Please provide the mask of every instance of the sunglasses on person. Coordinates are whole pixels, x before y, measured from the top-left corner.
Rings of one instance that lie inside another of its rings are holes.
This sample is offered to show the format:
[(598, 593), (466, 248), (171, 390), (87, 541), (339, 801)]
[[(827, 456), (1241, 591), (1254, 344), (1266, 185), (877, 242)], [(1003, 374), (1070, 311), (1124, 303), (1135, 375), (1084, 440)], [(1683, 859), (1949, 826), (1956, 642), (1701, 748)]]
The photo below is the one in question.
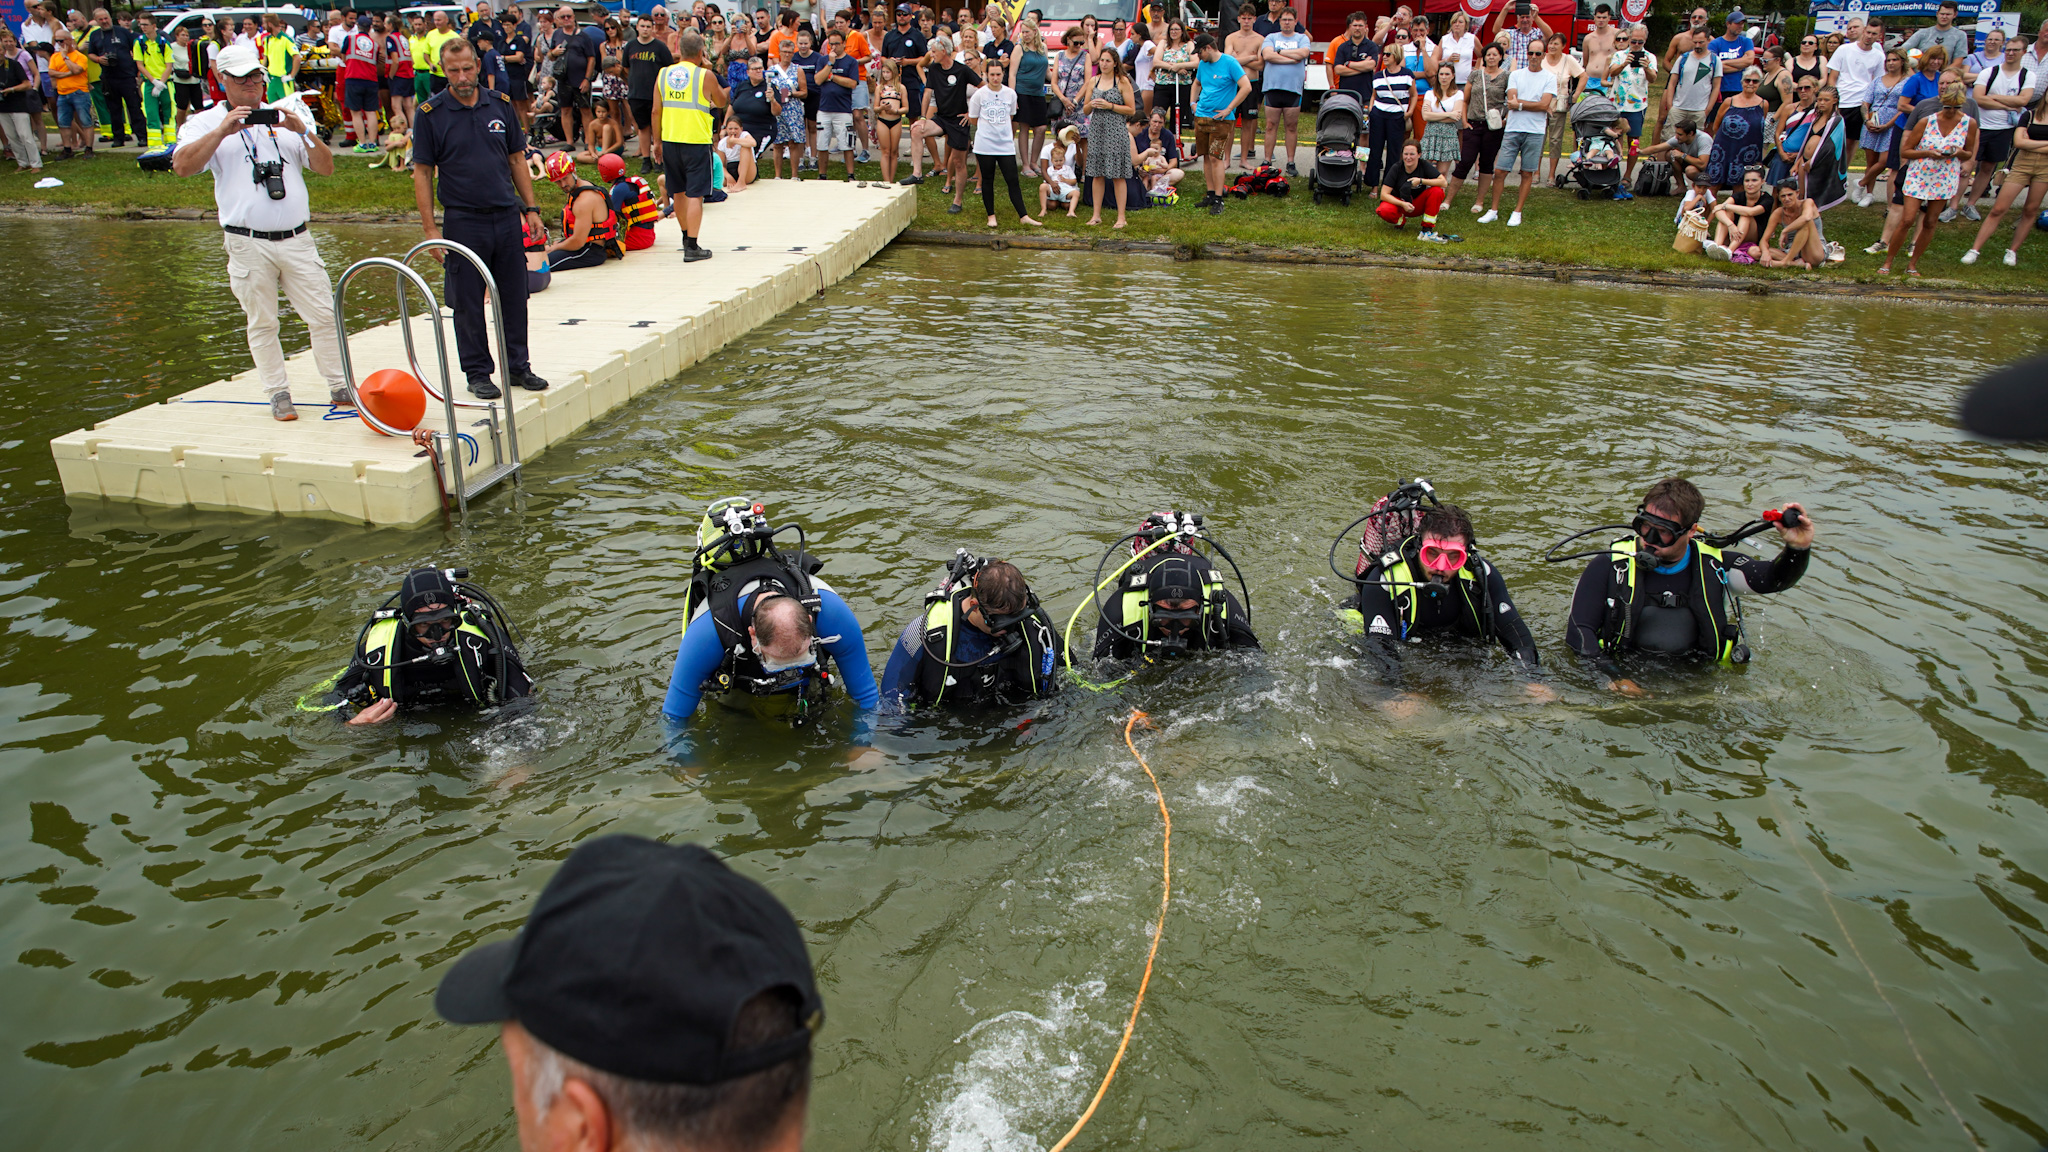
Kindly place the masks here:
[(1796, 91), (1801, 92), (1811, 92), (1815, 90), (1815, 86), (1810, 84), (1804, 84), (1796, 86)]
[(1688, 529), (1672, 521), (1647, 511), (1646, 507), (1640, 505), (1630, 527), (1644, 540), (1654, 548), (1668, 548), (1687, 533)]
[(1420, 557), (1425, 567), (1438, 571), (1448, 571), (1462, 569), (1465, 565), (1469, 554), (1463, 544), (1451, 543), (1424, 542), (1420, 550)]

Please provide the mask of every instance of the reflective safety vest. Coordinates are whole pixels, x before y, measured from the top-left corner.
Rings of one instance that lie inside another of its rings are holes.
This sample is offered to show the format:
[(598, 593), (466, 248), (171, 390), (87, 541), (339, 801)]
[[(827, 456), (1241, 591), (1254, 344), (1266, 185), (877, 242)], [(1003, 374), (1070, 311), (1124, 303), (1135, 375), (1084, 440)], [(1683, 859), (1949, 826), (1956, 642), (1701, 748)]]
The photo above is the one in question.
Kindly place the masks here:
[(1052, 694), (1058, 687), (1054, 672), (1061, 646), (1051, 618), (1033, 600), (1031, 614), (1016, 624), (1021, 642), (1009, 652), (963, 667), (955, 666), (954, 640), (962, 628), (972, 628), (960, 606), (973, 592), (972, 583), (963, 583), (948, 594), (943, 586), (927, 596), (927, 613), (917, 672), (917, 701), (922, 704), (938, 704), (950, 690), (955, 701), (980, 702), (999, 697), (1033, 697)]
[(573, 233), (576, 220), (575, 206), (578, 198), (586, 192), (599, 195), (605, 206), (603, 219), (592, 225), (588, 235), (588, 243), (602, 245), (613, 258), (624, 256), (617, 239), (617, 217), (608, 198), (599, 186), (587, 182), (578, 184), (570, 193), (564, 209), (563, 225), (565, 238)]
[(1168, 555), (1148, 563), (1143, 571), (1128, 572), (1121, 583), (1122, 631), (1125, 637), (1134, 641), (1148, 638), (1152, 594), (1148, 584), (1152, 569), (1165, 562), (1187, 563), (1193, 568), (1201, 583), (1202, 616), (1198, 633), (1190, 638), (1191, 646), (1224, 647), (1228, 636), (1228, 598), (1222, 576), (1204, 556)]
[[(1720, 664), (1746, 663), (1749, 651), (1742, 645), (1740, 619), (1730, 620), (1728, 578), (1722, 550), (1695, 539), (1691, 542), (1694, 585), (1687, 603), (1696, 621), (1696, 644)], [(1635, 536), (1618, 539), (1611, 544), (1606, 597), (1607, 614), (1598, 638), (1602, 651), (1612, 657), (1631, 645), (1643, 608), (1636, 598), (1640, 560)]]
[(623, 225), (630, 228), (652, 229), (659, 218), (660, 210), (652, 189), (642, 177), (628, 176), (620, 179), (619, 184), (630, 184), (636, 191), (635, 199), (629, 201), (621, 213)]
[(659, 76), (659, 133), (661, 141), (709, 145), (712, 141), (712, 106), (705, 97), (704, 88), (708, 78), (707, 70), (695, 64), (685, 61), (663, 69)]

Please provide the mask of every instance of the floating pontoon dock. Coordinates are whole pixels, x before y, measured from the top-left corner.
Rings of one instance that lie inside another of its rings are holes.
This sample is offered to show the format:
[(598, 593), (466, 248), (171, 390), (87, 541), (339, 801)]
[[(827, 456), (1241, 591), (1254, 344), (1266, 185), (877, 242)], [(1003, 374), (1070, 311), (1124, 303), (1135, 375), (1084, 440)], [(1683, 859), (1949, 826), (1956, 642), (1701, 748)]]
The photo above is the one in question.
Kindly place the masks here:
[[(916, 211), (912, 188), (817, 181), (767, 181), (706, 210), (706, 241), (716, 258), (685, 265), (676, 223), (661, 221), (655, 246), (597, 268), (559, 273), (547, 291), (531, 299), (530, 344), (534, 371), (552, 384), (546, 392), (511, 391), (519, 455), (527, 462), (597, 418), (707, 357), (732, 340), (851, 274), (909, 225)], [(275, 422), (264, 404), (196, 402), (264, 400), (254, 369), (56, 438), (50, 443), (66, 494), (166, 505), (323, 516), (382, 525), (410, 525), (441, 514), (442, 500), (432, 464), (409, 439), (382, 436), (358, 419), (327, 419), (326, 389), (307, 351), (288, 357), (287, 366), (300, 420)], [(351, 360), (358, 381), (379, 368), (408, 367), (403, 334), (397, 321), (350, 333)], [(422, 369), (437, 373), (431, 321), (414, 295), (413, 342)], [(389, 300), (393, 275), (370, 268), (348, 289), (351, 302)], [(443, 406), (430, 399), (422, 426), (447, 431)], [(453, 386), (463, 388), (451, 326), (444, 317)], [(414, 263), (439, 295), (440, 270), (425, 256)]]

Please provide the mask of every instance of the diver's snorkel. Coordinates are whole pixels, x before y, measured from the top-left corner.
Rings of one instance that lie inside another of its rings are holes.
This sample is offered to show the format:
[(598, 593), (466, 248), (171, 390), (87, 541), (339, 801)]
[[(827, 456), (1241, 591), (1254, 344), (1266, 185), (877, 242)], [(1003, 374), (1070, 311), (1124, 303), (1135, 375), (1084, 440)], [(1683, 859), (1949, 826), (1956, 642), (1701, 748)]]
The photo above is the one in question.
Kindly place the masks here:
[[(1649, 546), (1655, 543), (1646, 532), (1653, 532), (1666, 540), (1661, 547), (1666, 547), (1686, 530), (1674, 522), (1649, 512), (1640, 504), (1630, 523), (1601, 525), (1569, 535), (1551, 546), (1541, 558), (1545, 563), (1558, 563), (1581, 559), (1612, 557), (1610, 547), (1560, 555), (1560, 550), (1576, 541), (1601, 533), (1625, 531), (1635, 535), (1638, 555), (1655, 560)], [(1797, 508), (1764, 510), (1757, 518), (1727, 533), (1719, 534), (1700, 532), (1696, 539), (1712, 547), (1724, 549), (1774, 527), (1795, 528), (1806, 521)]]

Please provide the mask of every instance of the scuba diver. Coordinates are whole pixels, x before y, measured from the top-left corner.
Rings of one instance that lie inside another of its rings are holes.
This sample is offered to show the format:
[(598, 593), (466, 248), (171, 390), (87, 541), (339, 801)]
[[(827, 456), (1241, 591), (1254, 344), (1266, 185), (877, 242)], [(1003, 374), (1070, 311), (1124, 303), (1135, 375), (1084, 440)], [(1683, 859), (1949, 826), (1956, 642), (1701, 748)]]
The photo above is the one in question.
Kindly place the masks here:
[[(1498, 567), (1479, 554), (1470, 518), (1459, 506), (1441, 503), (1428, 481), (1419, 478), (1399, 486), (1333, 541), (1331, 569), (1354, 583), (1357, 592), (1338, 604), (1339, 615), (1364, 635), (1364, 652), (1385, 681), (1399, 680), (1402, 645), (1420, 642), (1421, 633), (1445, 632), (1497, 641), (1525, 674), (1534, 675), (1540, 663), (1531, 632), (1517, 610)], [(1355, 570), (1348, 576), (1335, 568), (1334, 551), (1360, 523), (1365, 525)], [(1526, 688), (1533, 697), (1554, 698), (1549, 688), (1530, 680)]]
[(947, 566), (945, 578), (926, 596), (924, 613), (907, 624), (884, 669), (881, 695), (910, 707), (949, 704), (989, 703), (1051, 695), (1059, 686), (1054, 674), (1064, 648), (1049, 617), (1015, 565), (999, 560), (978, 558), (962, 547)]
[[(1249, 617), (1249, 592), (1233, 559), (1205, 530), (1201, 514), (1170, 512), (1147, 515), (1137, 531), (1116, 541), (1105, 554), (1096, 575), (1122, 545), (1129, 541), (1133, 557), (1108, 578), (1099, 581), (1089, 601), (1099, 607), (1093, 658), (1127, 659), (1141, 653), (1147, 661), (1180, 656), (1197, 649), (1259, 648)], [(1227, 587), (1208, 554), (1220, 555), (1231, 566), (1245, 595), (1243, 603)], [(1102, 587), (1115, 580), (1117, 592), (1105, 601), (1098, 599)]]
[(352, 725), (371, 725), (389, 721), (400, 708), (458, 705), (486, 708), (531, 695), (533, 680), (524, 668), (511, 636), (509, 617), (482, 588), (467, 582), (468, 569), (414, 569), (359, 631), (350, 665), (323, 687), (331, 688), (321, 706), (299, 703), (302, 710), (336, 712)]
[[(731, 703), (750, 696), (759, 711), (785, 713), (793, 726), (801, 726), (824, 704), (832, 677), (825, 660), (835, 663), (847, 693), (864, 714), (855, 743), (867, 744), (868, 716), (878, 705), (878, 692), (860, 626), (843, 599), (815, 574), (824, 562), (808, 553), (800, 526), (769, 527), (762, 505), (741, 497), (712, 502), (698, 529), (683, 632), (661, 713), (672, 726), (685, 726), (708, 691)], [(796, 550), (786, 553), (776, 546), (775, 537), (791, 530), (799, 536)]]
[[(1706, 501), (1696, 486), (1682, 478), (1666, 478), (1651, 487), (1628, 526), (1633, 535), (1616, 539), (1604, 550), (1556, 556), (1568, 542), (1622, 525), (1596, 527), (1563, 540), (1544, 558), (1552, 562), (1591, 557), (1574, 593), (1567, 634), (1568, 644), (1610, 680), (1609, 689), (1634, 697), (1648, 694), (1622, 672), (1617, 659), (1627, 651), (1701, 655), (1721, 664), (1747, 663), (1750, 654), (1743, 641), (1739, 601), (1728, 595), (1780, 593), (1796, 584), (1806, 571), (1815, 527), (1801, 504), (1789, 503), (1723, 536), (1706, 535), (1698, 525)], [(1775, 527), (1785, 546), (1773, 561), (1726, 550), (1735, 543)]]

